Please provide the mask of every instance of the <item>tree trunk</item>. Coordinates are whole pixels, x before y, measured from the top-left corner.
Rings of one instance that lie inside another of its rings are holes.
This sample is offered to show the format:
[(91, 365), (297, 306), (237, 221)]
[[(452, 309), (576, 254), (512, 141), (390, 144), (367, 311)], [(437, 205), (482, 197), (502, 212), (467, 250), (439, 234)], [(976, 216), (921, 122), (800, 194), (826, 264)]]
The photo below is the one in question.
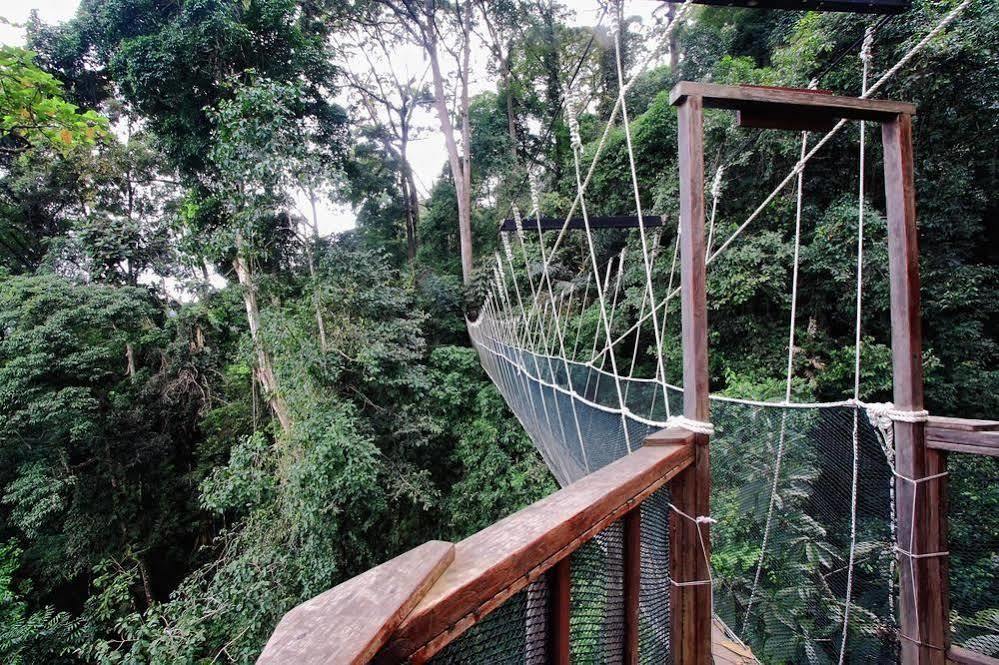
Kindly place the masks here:
[(556, 182), (561, 180), (562, 165), (568, 153), (566, 142), (566, 132), (563, 119), (559, 111), (562, 100), (559, 66), (559, 55), (555, 29), (554, 9), (553, 4), (550, 0), (542, 6), (542, 17), (544, 28), (544, 36), (547, 43), (543, 52), (542, 61), (546, 77), (545, 99), (546, 107), (551, 110), (550, 124), (554, 140), (554, 154), (549, 163), (552, 169), (553, 178)]
[[(425, 49), (430, 59), (434, 90), (434, 102), (448, 154), (450, 168), (456, 192), (459, 221), (459, 236), (463, 279), (466, 284), (470, 281), (473, 263), (472, 252), (471, 227), (470, 192), (466, 187), (465, 167), (468, 163), (468, 143), (463, 146), (466, 152), (464, 163), (454, 136), (454, 127), (451, 120), (444, 89), (444, 76), (441, 69), (437, 43), (437, 35), (433, 15), (436, 6), (433, 0), (426, 0), (424, 19), (427, 23), (423, 30)], [(463, 137), (468, 125), (467, 69), (460, 73), (464, 81), (459, 115), (462, 121)], [(467, 63), (468, 45), (468, 33), (465, 32), (463, 58)], [(463, 30), (468, 24), (467, 19), (463, 24)]]
[(316, 205), (316, 197), (310, 186), (309, 193), (312, 216), (312, 236), (308, 246), (307, 255), (310, 277), (313, 282), (313, 303), (316, 317), (321, 349), (324, 353), (328, 350), (327, 341), (324, 319), (322, 315), (321, 303), (316, 276), (314, 262), (314, 249), (318, 239), (318, 219)]
[(409, 130), (404, 109), (401, 115), (400, 150), (400, 185), (404, 203), (407, 244), (407, 258), (411, 268), (414, 266), (417, 250), (418, 201), (413, 182), (412, 172), (408, 160), (408, 150)]
[(256, 288), (248, 261), (244, 255), (245, 249), (241, 234), (237, 233), (236, 240), (236, 255), (232, 263), (243, 288), (243, 295), (252, 342), (257, 360), (257, 377), (266, 392), (268, 403), (286, 434), (290, 433), (292, 423), (285, 403), (278, 390), (278, 385), (269, 353), (265, 350), (260, 329), (260, 319)]

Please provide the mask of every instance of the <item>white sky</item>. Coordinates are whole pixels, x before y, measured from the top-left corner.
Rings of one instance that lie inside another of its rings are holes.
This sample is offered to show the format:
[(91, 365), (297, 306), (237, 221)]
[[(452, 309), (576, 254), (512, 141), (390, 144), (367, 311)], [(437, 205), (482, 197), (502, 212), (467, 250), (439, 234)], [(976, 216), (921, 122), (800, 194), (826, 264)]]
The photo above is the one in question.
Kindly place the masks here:
[[(420, 111), (415, 124), (429, 128), (410, 146), (410, 157), (418, 189), (425, 196), (448, 159), (435, 114), (427, 109)], [(64, 21), (72, 17), (78, 4), (78, 0), (3, 0), (0, 10), (0, 16), (18, 24), (26, 21), (32, 9), (36, 9), (44, 22), (49, 23)], [(349, 208), (335, 206), (321, 201), (318, 212), (320, 231), (325, 234), (353, 228), (356, 217)], [(487, 53), (483, 47), (473, 52), (473, 70), (475, 74), (470, 86), (472, 94), (496, 87), (486, 71)], [(575, 12), (573, 23), (579, 25), (590, 25), (595, 21), (599, 11), (596, 0), (565, 0), (564, 4)], [(419, 47), (399, 49), (395, 55), (399, 57), (399, 63), (393, 62), (393, 66), (409, 69), (414, 64), (418, 74), (426, 65)], [(637, 14), (648, 20), (654, 10), (663, 4), (657, 0), (631, 0), (626, 7), (628, 14)], [(0, 44), (23, 45), (25, 36), (22, 29), (0, 23)], [(297, 202), (300, 213), (311, 219), (311, 212), (307, 198), (301, 196)]]

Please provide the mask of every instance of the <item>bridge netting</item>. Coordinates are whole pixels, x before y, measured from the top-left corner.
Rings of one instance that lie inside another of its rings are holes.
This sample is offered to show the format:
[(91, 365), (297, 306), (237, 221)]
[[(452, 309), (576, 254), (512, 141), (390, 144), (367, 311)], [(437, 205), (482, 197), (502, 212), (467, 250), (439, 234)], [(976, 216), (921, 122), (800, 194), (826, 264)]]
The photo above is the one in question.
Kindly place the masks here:
[[(710, 562), (714, 612), (734, 638), (745, 642), (762, 663), (897, 663), (901, 638), (898, 622), (899, 567), (909, 563), (897, 549), (893, 419), (925, 420), (926, 412), (898, 412), (889, 404), (867, 404), (860, 400), (865, 201), (865, 128), (860, 122), (857, 224), (853, 398), (838, 402), (805, 404), (792, 402), (804, 173), (808, 161), (845, 127), (845, 119), (816, 141), (803, 132), (799, 162), (742, 223), (724, 239), (714, 231), (725, 166), (717, 167), (710, 188), (706, 260), (710, 267), (788, 186), (796, 185), (784, 400), (771, 402), (714, 395), (710, 402), (710, 423), (682, 419), (682, 389), (667, 381), (666, 339), (679, 330), (676, 311), (679, 229), (647, 229), (625, 94), (639, 73), (662, 52), (653, 50), (628, 79), (621, 64), (621, 4), (609, 3), (620, 91), (588, 165), (584, 163), (578, 118), (588, 102), (574, 97), (565, 106), (571, 138), (576, 191), (558, 236), (549, 243), (543, 230), (539, 172), (529, 173), (531, 210), (524, 218), (513, 205), (516, 233), (503, 233), (503, 251), (497, 253), (488, 293), (468, 329), (481, 363), (563, 487), (635, 450), (655, 431), (672, 425), (711, 432), (712, 516), (712, 554)], [(616, 234), (609, 243), (595, 238), (587, 205), (587, 190), (613, 126), (623, 130), (633, 195), (637, 229)], [(867, 81), (875, 30), (869, 29), (861, 51), (863, 97), (878, 90), (971, 3), (965, 0), (870, 86)], [(615, 549), (603, 534), (590, 549), (595, 560), (611, 561)], [(686, 0), (665, 27), (661, 45), (685, 18), (691, 2)], [(523, 617), (530, 606), (526, 595), (507, 628), (523, 637)], [(642, 611), (650, 617), (663, 600), (643, 595)], [(582, 240), (567, 251), (569, 226), (582, 227)], [(579, 662), (611, 662), (606, 655)], [(654, 280), (669, 265), (668, 280)], [(498, 618), (490, 630), (503, 631)], [(625, 247), (609, 256), (607, 247)]]

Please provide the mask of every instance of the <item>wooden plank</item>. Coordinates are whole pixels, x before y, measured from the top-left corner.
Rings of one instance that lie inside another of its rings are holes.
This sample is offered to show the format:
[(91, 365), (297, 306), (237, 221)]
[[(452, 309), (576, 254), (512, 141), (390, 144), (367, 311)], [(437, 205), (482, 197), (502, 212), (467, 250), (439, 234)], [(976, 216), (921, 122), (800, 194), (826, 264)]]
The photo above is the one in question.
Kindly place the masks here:
[(749, 649), (728, 637), (723, 624), (716, 618), (712, 626), (712, 654), (715, 665), (758, 665), (758, 661)]
[(571, 560), (567, 557), (556, 563), (549, 574), (551, 592), (550, 599), (550, 639), (551, 649), (549, 662), (553, 665), (570, 665), (570, 619), (571, 597)]
[[(911, 116), (902, 114), (882, 126), (888, 237), (892, 340), (893, 400), (897, 409), (923, 410), (923, 382), (917, 235), (913, 165)], [(945, 471), (946, 455), (925, 446), (925, 424), (896, 421), (894, 427), (897, 478), (896, 487), (898, 514), (897, 542), (899, 548), (917, 555), (946, 551), (946, 477), (916, 484), (905, 479), (920, 479)], [(911, 559), (903, 554), (900, 558), (900, 629), (902, 662), (908, 665), (944, 665), (948, 643), (947, 556), (934, 556)]]
[(954, 663), (960, 665), (999, 665), (999, 659), (956, 646), (951, 646), (947, 653), (947, 659), (949, 663)]
[[(628, 229), (639, 228), (639, 218), (635, 216), (600, 216), (588, 218), (590, 229)], [(542, 231), (560, 231), (564, 227), (570, 230), (585, 230), (586, 228), (583, 218), (571, 218), (567, 223), (563, 218), (542, 217), (540, 224)], [(653, 215), (643, 215), (642, 224), (645, 228), (654, 228), (663, 226), (662, 217)], [(526, 218), (521, 222), (524, 232), (538, 232), (538, 221), (533, 218)], [(514, 219), (505, 219), (501, 225), (500, 230), (509, 232), (516, 231), (516, 223)]]
[(951, 417), (935, 416), (931, 416), (927, 423), (927, 431), (942, 430), (951, 430), (971, 432), (990, 431), (999, 430), (999, 421), (994, 420), (972, 419)]
[(641, 563), (641, 507), (635, 507), (623, 518), (624, 536), (624, 549), (623, 553), (624, 565), (624, 622), (625, 626), (624, 637), (624, 665), (639, 665), (640, 611)]
[(455, 546), (450, 542), (430, 541), (341, 584), (294, 608), (282, 618), (257, 661), (259, 665), (300, 664), (367, 664), (402, 621), (454, 559)]
[(377, 658), (377, 662), (399, 662), (411, 657), (414, 663), (423, 662), (509, 598), (661, 487), (690, 463), (693, 457), (692, 434), (685, 443), (644, 447), (542, 500), (490, 526), (456, 545), (454, 562), (402, 624)]
[[(678, 128), (680, 199), (681, 308), (684, 402), (684, 416), (706, 422), (709, 418), (709, 387), (707, 343), (706, 273), (704, 223), (703, 106), (700, 96), (686, 95), (679, 99)], [(678, 665), (709, 665), (711, 658), (711, 585), (706, 584), (671, 585), (671, 637), (674, 662)], [(704, 582), (709, 580), (710, 532), (708, 523), (697, 523), (671, 510), (669, 523), (671, 579), (679, 583)], [(692, 517), (710, 516), (710, 466), (708, 436), (698, 433), (694, 438), (695, 457), (693, 465), (679, 474), (670, 484), (672, 500), (677, 508)]]
[(868, 14), (897, 14), (905, 11), (911, 6), (911, 0), (694, 0), (695, 4), (722, 6), (746, 7), (762, 9), (782, 9), (798, 11), (808, 10), (846, 12)]
[(763, 111), (757, 109), (737, 110), (737, 123), (738, 127), (765, 129), (775, 129), (799, 131), (826, 132), (832, 129), (835, 124), (835, 118), (824, 112), (815, 113), (799, 109), (793, 112)]
[(926, 429), (926, 445), (933, 449), (972, 454), (977, 454), (989, 456), (999, 456), (999, 430), (987, 429), (993, 421), (979, 421), (978, 430), (940, 427), (932, 419)]
[(911, 104), (887, 100), (876, 100), (834, 95), (821, 95), (805, 90), (787, 90), (681, 81), (670, 92), (670, 102), (675, 105), (690, 97), (701, 97), (705, 108), (718, 108), (753, 112), (759, 114), (792, 114), (801, 110), (819, 116), (823, 114), (834, 119), (843, 118), (881, 122), (890, 122), (900, 114), (914, 115), (916, 108)]

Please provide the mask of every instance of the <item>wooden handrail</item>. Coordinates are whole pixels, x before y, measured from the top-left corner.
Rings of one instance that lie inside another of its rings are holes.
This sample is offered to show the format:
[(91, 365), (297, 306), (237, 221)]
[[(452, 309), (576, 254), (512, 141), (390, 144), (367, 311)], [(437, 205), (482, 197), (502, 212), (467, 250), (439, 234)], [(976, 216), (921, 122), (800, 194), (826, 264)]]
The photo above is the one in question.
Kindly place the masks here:
[(430, 541), (343, 583), (296, 607), (284, 616), (269, 640), (257, 662), (262, 665), (331, 663), (357, 665), (369, 662), (403, 620), (454, 559), (455, 546), (450, 542)]
[(930, 418), (926, 426), (926, 444), (929, 448), (954, 452), (992, 456), (999, 456), (999, 421), (942, 417), (935, 416)]
[(975, 652), (960, 647), (952, 646), (947, 650), (947, 657), (948, 663), (952, 663), (960, 665), (999, 665), (999, 659)]
[(289, 611), (278, 625), (257, 662), (261, 665), (292, 663), (423, 663), (516, 593), (568, 557), (584, 543), (627, 514), (688, 466), (694, 457), (693, 434), (684, 430), (664, 430), (648, 438), (644, 447), (456, 544), (438, 541), (428, 542), (329, 590)]
[(652, 443), (456, 544), (454, 561), (405, 620), (375, 659), (377, 663), (424, 662), (498, 606), (532, 582), (652, 494), (690, 464), (693, 458), (692, 434), (681, 429), (657, 435)]

